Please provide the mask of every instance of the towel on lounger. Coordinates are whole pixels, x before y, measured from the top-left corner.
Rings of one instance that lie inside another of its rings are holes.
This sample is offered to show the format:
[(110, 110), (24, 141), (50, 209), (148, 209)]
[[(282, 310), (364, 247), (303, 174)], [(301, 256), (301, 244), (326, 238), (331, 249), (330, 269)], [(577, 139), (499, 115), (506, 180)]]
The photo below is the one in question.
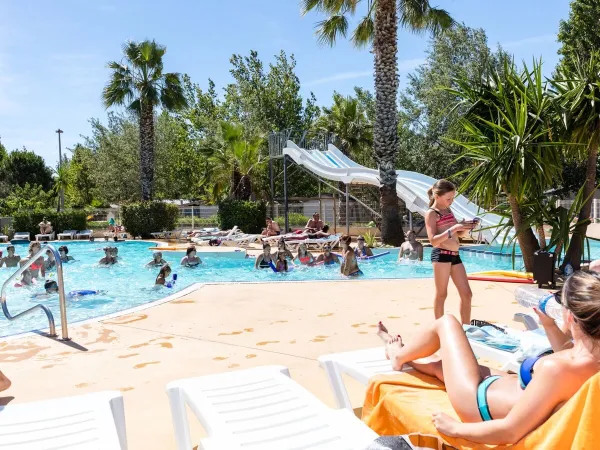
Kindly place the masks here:
[(513, 446), (494, 446), (479, 444), (462, 439), (442, 437), (433, 426), (431, 418), (432, 413), (441, 411), (457, 418), (442, 384), (438, 379), (412, 371), (390, 376), (376, 376), (369, 382), (362, 417), (366, 424), (380, 435), (392, 436), (407, 435), (413, 446), (425, 449), (456, 448), (465, 449), (501, 449), (522, 450), (545, 449), (600, 449), (600, 432), (598, 428), (600, 417), (600, 373), (588, 380), (568, 402), (542, 425)]

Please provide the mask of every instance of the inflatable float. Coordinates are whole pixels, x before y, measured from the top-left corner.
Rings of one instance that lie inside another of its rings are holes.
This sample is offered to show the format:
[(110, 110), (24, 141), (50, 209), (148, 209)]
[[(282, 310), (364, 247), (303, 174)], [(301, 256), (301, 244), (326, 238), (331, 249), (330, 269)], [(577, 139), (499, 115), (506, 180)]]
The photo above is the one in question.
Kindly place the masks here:
[[(270, 267), (275, 273), (280, 273), (277, 269), (272, 260), (268, 262)], [(288, 268), (286, 272), (281, 272), (284, 273), (288, 273), (292, 271), (293, 271), (294, 267), (293, 265), (288, 265)]]
[(468, 280), (481, 281), (503, 282), (514, 283), (534, 284), (533, 275), (531, 272), (508, 271), (500, 270), (488, 271), (472, 273), (467, 276)]
[(166, 246), (162, 247), (149, 247), (149, 250), (156, 251), (175, 251), (184, 252), (186, 251), (186, 247), (177, 247), (169, 246)]
[(370, 260), (385, 256), (391, 253), (389, 251), (385, 251), (387, 252), (384, 252), (370, 256), (359, 257), (356, 259), (362, 260), (360, 261)]

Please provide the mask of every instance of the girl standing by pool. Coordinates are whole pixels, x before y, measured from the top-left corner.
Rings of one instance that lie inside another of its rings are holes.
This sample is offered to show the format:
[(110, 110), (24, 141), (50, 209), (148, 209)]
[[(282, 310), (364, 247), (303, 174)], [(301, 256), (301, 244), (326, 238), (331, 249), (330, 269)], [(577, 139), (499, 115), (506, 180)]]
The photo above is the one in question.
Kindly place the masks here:
[(459, 238), (474, 228), (477, 222), (473, 221), (468, 222), (462, 221), (458, 223), (450, 208), (456, 194), (456, 189), (453, 183), (443, 179), (437, 181), (428, 192), (430, 200), (429, 209), (425, 215), (425, 223), (429, 240), (433, 247), (431, 257), (433, 267), (435, 286), (434, 313), (437, 320), (444, 315), (444, 306), (447, 295), (448, 282), (451, 277), (460, 295), (460, 313), (462, 324), (470, 324), (472, 293), (468, 281), (466, 272), (459, 255)]
[(362, 275), (362, 271), (358, 267), (356, 255), (354, 249), (350, 245), (352, 240), (350, 236), (345, 235), (341, 237), (340, 241), (342, 248), (342, 255), (344, 259), (341, 265), (341, 273), (346, 276), (352, 277)]

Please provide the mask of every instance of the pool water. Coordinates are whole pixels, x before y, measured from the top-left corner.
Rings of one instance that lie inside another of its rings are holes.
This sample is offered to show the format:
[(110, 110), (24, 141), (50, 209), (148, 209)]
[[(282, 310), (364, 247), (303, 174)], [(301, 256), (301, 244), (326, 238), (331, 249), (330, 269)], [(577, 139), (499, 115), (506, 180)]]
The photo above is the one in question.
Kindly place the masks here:
[[(479, 245), (475, 246), (464, 247), (460, 249), (463, 250), (470, 251), (477, 250), (488, 252), (497, 253), (512, 254), (513, 249), (512, 246), (492, 245)], [(590, 260), (600, 259), (600, 241), (589, 239)], [(588, 244), (584, 242), (584, 258), (587, 259), (588, 257)], [(520, 257), (521, 251), (517, 244), (515, 247), (515, 255)], [(463, 254), (461, 251), (461, 258)]]
[[(156, 290), (153, 285), (159, 269), (155, 267), (149, 268), (144, 267), (151, 259), (153, 243), (136, 241), (118, 243), (90, 242), (67, 242), (69, 253), (75, 260), (63, 265), (64, 270), (65, 292), (76, 290), (103, 290), (104, 294), (67, 300), (67, 312), (69, 324), (118, 312), (163, 298), (197, 282), (276, 282), (322, 280), (344, 280), (339, 271), (339, 266), (300, 267), (289, 273), (279, 274), (268, 269), (254, 270), (254, 258), (245, 258), (240, 254), (233, 254), (239, 257), (221, 256), (202, 256), (203, 264), (196, 268), (180, 268), (179, 262), (184, 252), (164, 252), (163, 257), (178, 275), (177, 283), (173, 289), (161, 287)], [(397, 250), (388, 255), (369, 261), (360, 262), (359, 265), (364, 274), (363, 279), (388, 279), (425, 278), (434, 276), (429, 260), (431, 249), (427, 247), (424, 252), (424, 261), (419, 263), (397, 263)], [(34, 299), (31, 294), (43, 292), (43, 280), (39, 279), (36, 286), (20, 288), (11, 286), (7, 288), (7, 306), (13, 315), (41, 302), (48, 306), (54, 314), (56, 323), (60, 323), (58, 295), (45, 299)], [(511, 257), (461, 252), (461, 256), (468, 272), (491, 270), (507, 270), (512, 268)], [(33, 330), (47, 328), (47, 321), (43, 312), (37, 311), (26, 317), (10, 323), (0, 312), (0, 337)], [(104, 255), (102, 248), (106, 245), (116, 246), (119, 250), (119, 263), (108, 267), (99, 266), (98, 262)], [(16, 269), (3, 267), (0, 271), (0, 286)], [(16, 245), (16, 253), (22, 257), (27, 255), (27, 245)], [(50, 271), (45, 279), (55, 278), (56, 274)], [(6, 255), (6, 245), (0, 245), (0, 249)]]

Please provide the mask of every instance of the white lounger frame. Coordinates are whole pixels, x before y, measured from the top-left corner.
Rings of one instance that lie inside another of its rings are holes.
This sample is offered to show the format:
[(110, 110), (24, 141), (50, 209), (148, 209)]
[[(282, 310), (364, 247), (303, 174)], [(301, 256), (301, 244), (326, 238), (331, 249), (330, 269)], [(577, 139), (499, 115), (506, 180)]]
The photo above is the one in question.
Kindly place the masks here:
[(61, 240), (61, 238), (65, 238), (67, 237), (71, 239), (72, 240), (74, 240), (76, 235), (77, 235), (77, 230), (64, 230), (63, 233), (59, 233), (57, 236), (58, 240)]
[(170, 382), (167, 386), (178, 450), (190, 450), (193, 446), (190, 436), (186, 408), (186, 404), (190, 407), (208, 434), (208, 438), (201, 441), (199, 448), (205, 450), (226, 450), (247, 449), (254, 450), (329, 449), (362, 450), (378, 436), (351, 412), (343, 410), (333, 410), (327, 407), (309, 392), (290, 378), (288, 369), (283, 366), (264, 366), (256, 368)]
[(54, 450), (58, 449), (81, 450), (127, 450), (126, 432), (123, 397), (119, 391), (105, 391), (85, 395), (21, 404), (10, 404), (0, 408), (0, 449), (5, 450)]

